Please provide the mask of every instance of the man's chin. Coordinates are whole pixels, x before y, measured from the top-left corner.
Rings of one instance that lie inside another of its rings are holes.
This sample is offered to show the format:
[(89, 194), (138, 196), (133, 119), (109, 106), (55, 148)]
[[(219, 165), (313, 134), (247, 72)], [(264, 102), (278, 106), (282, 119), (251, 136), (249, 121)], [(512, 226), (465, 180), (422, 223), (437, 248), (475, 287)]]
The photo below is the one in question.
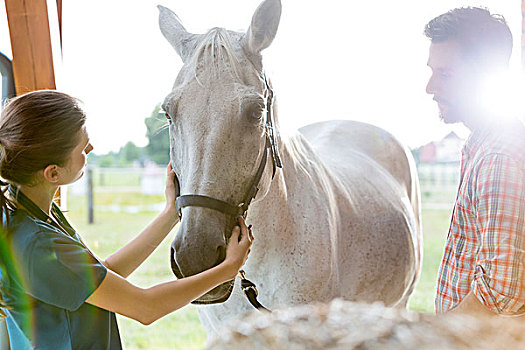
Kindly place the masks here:
[(442, 121), (446, 124), (453, 124), (460, 123), (463, 121), (457, 113), (450, 113), (449, 111), (445, 112), (444, 111), (440, 111), (439, 116)]
[(442, 114), (440, 114), (440, 119), (446, 124), (454, 124), (458, 122), (459, 121), (457, 121), (453, 119), (451, 119), (446, 116)]

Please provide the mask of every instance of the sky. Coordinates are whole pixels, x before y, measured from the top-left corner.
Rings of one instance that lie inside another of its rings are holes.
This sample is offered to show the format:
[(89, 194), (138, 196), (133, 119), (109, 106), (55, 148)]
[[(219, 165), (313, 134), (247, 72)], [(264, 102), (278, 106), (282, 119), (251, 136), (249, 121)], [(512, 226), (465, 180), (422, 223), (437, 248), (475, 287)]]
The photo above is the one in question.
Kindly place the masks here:
[[(465, 138), (469, 131), (460, 125), (445, 125), (439, 120), (437, 107), (425, 90), (431, 70), (426, 66), (429, 42), (423, 34), (424, 25), (432, 18), (457, 6), (483, 6), (506, 17), (514, 36), (514, 51), (511, 65), (516, 70), (520, 65), (521, 5), (520, 0), (442, 0), (354, 1), (326, 0), (320, 1), (282, 0), (283, 9), (279, 29), (272, 45), (263, 52), (263, 62), (267, 74), (272, 80), (278, 103), (281, 131), (285, 133), (313, 122), (335, 119), (348, 119), (366, 122), (382, 127), (412, 148), (440, 139), (452, 131)], [(231, 30), (246, 31), (260, 0), (90, 0), (90, 1), (63, 1), (63, 55), (55, 60), (57, 88), (81, 99), (88, 114), (88, 130), (97, 155), (117, 150), (130, 140), (139, 146), (147, 145), (145, 120), (170, 91), (182, 62), (160, 31), (158, 25), (158, 4), (168, 7), (177, 14), (189, 32), (204, 33), (212, 27), (224, 27)], [(0, 50), (11, 57), (4, 7), (0, 16)]]

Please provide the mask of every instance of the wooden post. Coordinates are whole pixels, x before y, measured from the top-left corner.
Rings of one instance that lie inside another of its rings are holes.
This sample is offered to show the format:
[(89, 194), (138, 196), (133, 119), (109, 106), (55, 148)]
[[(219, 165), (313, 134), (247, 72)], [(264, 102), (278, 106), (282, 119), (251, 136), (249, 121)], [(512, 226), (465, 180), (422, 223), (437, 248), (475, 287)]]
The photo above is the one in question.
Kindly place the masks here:
[(88, 166), (87, 169), (87, 191), (88, 213), (88, 221), (89, 225), (94, 223), (93, 192), (93, 170), (92, 168)]
[[(12, 64), (16, 95), (18, 95), (31, 91), (43, 89), (56, 89), (53, 57), (48, 12), (46, 0), (32, 0), (28, 1), (12, 0), (5, 0), (6, 9), (12, 50)], [(62, 0), (57, 0), (57, 5), (60, 33), (61, 38)], [(54, 201), (61, 205), (60, 188)]]
[(11, 0), (5, 0), (13, 57), (13, 70), (15, 82), (15, 87), (17, 95), (27, 92), (40, 89), (56, 89), (55, 82), (52, 49), (46, 0), (33, 0), (29, 1)]

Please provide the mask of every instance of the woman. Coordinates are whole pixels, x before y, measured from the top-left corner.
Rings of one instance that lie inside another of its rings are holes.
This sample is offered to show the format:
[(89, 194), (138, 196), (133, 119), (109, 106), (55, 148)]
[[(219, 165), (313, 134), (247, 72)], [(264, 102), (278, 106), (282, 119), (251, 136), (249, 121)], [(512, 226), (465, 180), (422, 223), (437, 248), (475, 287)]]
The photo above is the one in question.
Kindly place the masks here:
[(247, 258), (253, 237), (242, 218), (233, 230), (224, 262), (200, 274), (142, 289), (125, 280), (157, 247), (178, 221), (175, 205), (174, 173), (168, 165), (165, 209), (141, 234), (105, 260), (101, 260), (88, 249), (52, 200), (59, 186), (73, 183), (83, 175), (88, 153), (93, 149), (85, 129), (85, 116), (77, 100), (63, 93), (43, 90), (29, 93), (11, 100), (5, 107), (0, 118), (0, 175), (6, 182), (0, 194), (0, 203), (5, 229), (1, 236), (0, 254), (2, 270), (1, 289), (3, 298), (0, 302), (7, 319), (11, 348), (20, 349), (35, 347), (39, 349), (120, 349), (121, 345), (115, 313), (130, 317), (146, 325), (185, 305), (219, 284), (233, 279)]

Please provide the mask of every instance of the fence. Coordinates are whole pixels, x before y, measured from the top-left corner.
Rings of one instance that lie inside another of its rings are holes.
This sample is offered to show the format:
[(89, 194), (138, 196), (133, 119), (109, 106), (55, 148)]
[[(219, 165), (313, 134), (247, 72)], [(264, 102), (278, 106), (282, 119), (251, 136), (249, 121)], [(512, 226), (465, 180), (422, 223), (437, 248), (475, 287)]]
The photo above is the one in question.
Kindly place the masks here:
[(460, 165), (458, 161), (457, 163), (421, 163), (417, 165), (420, 184), (423, 208), (436, 209), (450, 208), (455, 198), (456, 193), (459, 180)]
[[(92, 179), (93, 191), (96, 193), (133, 193), (147, 195), (162, 195), (164, 192), (166, 176), (166, 171), (163, 167), (149, 166), (142, 168), (92, 168)], [(423, 208), (432, 209), (441, 209), (450, 208), (455, 198), (459, 177), (459, 163), (435, 163), (433, 164), (421, 163), (417, 165), (421, 190)], [(87, 196), (89, 192), (88, 180), (88, 176), (85, 176), (67, 189), (69, 194), (79, 196)], [(112, 207), (112, 210), (118, 210)]]
[[(92, 168), (92, 179), (93, 187), (95, 192), (110, 192), (119, 193), (124, 192), (139, 193), (153, 195), (163, 194), (165, 186), (166, 170), (163, 168), (155, 166), (149, 166), (142, 168)], [(88, 176), (84, 176), (78, 181), (69, 187), (71, 194), (76, 195), (87, 195), (88, 185)]]

